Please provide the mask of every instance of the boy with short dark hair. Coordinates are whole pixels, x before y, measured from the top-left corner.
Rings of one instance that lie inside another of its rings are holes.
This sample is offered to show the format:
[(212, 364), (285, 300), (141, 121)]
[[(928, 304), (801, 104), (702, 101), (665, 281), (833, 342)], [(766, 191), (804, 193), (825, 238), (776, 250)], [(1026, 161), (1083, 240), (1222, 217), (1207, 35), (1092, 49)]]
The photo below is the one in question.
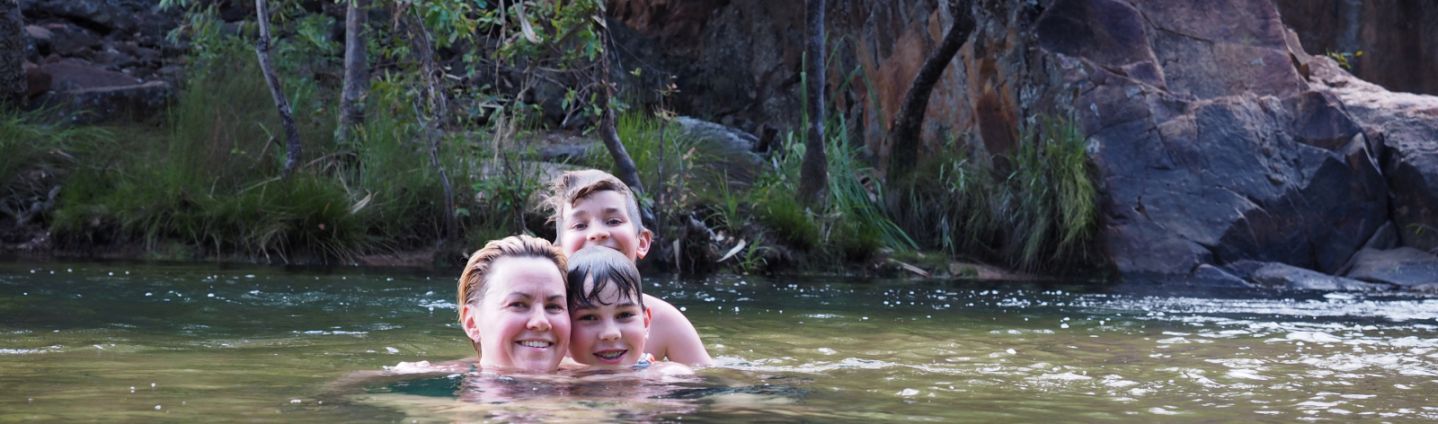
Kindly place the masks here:
[[(552, 183), (547, 203), (554, 211), (551, 218), (556, 224), (556, 242), (568, 256), (586, 247), (601, 246), (616, 250), (633, 262), (643, 258), (649, 250), (653, 235), (641, 222), (636, 198), (627, 185), (609, 173), (597, 169), (565, 172)], [(652, 320), (644, 350), (657, 358), (693, 366), (707, 366), (712, 360), (692, 324), (676, 307), (658, 298), (645, 293), (641, 300), (652, 312)]]

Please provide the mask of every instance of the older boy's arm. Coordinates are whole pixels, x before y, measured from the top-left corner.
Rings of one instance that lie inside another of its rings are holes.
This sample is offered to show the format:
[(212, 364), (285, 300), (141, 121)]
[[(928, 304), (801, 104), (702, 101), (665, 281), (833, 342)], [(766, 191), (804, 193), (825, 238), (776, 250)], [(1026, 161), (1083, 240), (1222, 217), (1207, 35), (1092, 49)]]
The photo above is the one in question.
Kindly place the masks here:
[(651, 334), (650, 341), (659, 343), (663, 349), (659, 352), (669, 361), (694, 366), (708, 366), (712, 360), (692, 323), (676, 308), (671, 304), (650, 296), (646, 301), (655, 300), (652, 310), (654, 324), (651, 328)]

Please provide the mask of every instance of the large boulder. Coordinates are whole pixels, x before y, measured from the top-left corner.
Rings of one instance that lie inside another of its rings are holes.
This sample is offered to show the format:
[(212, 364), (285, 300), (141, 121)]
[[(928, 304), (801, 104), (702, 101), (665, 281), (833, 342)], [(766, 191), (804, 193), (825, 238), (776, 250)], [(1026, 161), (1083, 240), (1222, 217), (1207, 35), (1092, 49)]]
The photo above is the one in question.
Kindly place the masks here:
[(1353, 268), (1347, 273), (1346, 277), (1370, 282), (1388, 284), (1408, 288), (1417, 288), (1425, 286), (1438, 287), (1438, 256), (1418, 249), (1405, 247), (1387, 250), (1364, 249), (1355, 255)]
[(1315, 85), (1338, 98), (1367, 134), (1384, 146), (1381, 164), (1391, 190), (1393, 220), (1403, 245), (1425, 250), (1438, 249), (1438, 97), (1393, 92), (1354, 77), (1343, 70), (1331, 58), (1317, 57), (1310, 64)]
[(1189, 274), (1202, 264), (1249, 260), (1283, 263), (1330, 273), (1339, 271), (1385, 220), (1387, 191), (1372, 144), (1334, 96), (1311, 88), (1290, 59), (1290, 42), (1271, 3), (1265, 1), (1187, 2), (1145, 2), (1135, 5), (1115, 0), (1058, 0), (1036, 22), (1040, 45), (1063, 60), (1075, 62), (1068, 77), (1080, 93), (1074, 104), (1090, 140), (1090, 152), (1101, 182), (1104, 217), (1101, 244), (1119, 273)]

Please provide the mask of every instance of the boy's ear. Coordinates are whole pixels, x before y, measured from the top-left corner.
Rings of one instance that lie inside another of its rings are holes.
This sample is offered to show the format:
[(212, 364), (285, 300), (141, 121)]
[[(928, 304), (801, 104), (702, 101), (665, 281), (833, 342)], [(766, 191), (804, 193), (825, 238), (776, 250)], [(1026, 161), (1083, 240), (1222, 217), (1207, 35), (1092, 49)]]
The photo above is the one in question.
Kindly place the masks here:
[(644, 258), (649, 250), (650, 249), (653, 237), (653, 232), (648, 229), (642, 229), (639, 234), (635, 260), (637, 261)]
[(649, 329), (652, 321), (652, 308), (648, 307), (644, 307), (643, 312), (643, 322), (645, 330)]
[(480, 339), (480, 330), (477, 322), (478, 318), (476, 314), (475, 308), (469, 305), (461, 306), (460, 324), (462, 328), (470, 340), (477, 343)]

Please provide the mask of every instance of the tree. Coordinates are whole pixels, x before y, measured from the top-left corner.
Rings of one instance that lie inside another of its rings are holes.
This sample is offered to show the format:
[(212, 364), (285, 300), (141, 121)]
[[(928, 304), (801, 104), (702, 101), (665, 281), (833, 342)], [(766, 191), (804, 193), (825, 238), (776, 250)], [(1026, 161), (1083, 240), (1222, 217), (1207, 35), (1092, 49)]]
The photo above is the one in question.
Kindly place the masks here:
[(944, 70), (975, 27), (975, 22), (971, 13), (966, 13), (957, 9), (957, 2), (951, 2), (950, 10), (954, 18), (954, 22), (945, 35), (939, 47), (930, 53), (904, 96), (900, 110), (893, 120), (888, 137), (890, 148), (886, 179), (891, 184), (906, 183), (918, 155), (920, 130), (934, 85), (938, 82)]
[(817, 206), (825, 197), (828, 179), (824, 132), (825, 118), (824, 110), (825, 94), (824, 12), (825, 0), (807, 0), (806, 72), (808, 97), (807, 102), (808, 127), (805, 153), (802, 163), (798, 197), (806, 206)]
[(26, 78), (23, 66), (25, 58), (25, 42), (22, 17), (19, 0), (0, 0), (0, 106), (11, 104), (20, 105), (27, 90), (26, 83)]
[(344, 72), (339, 119), (335, 134), (336, 142), (347, 143), (354, 135), (355, 129), (363, 125), (365, 113), (364, 109), (365, 97), (369, 87), (367, 55), (364, 34), (369, 0), (349, 0), (347, 8), (344, 62)]
[(266, 0), (256, 0), (257, 19), (259, 26), (259, 37), (256, 48), (260, 66), (277, 108), (284, 128), (287, 148), (283, 168), (283, 177), (288, 178), (297, 167), (301, 150), (298, 130), (294, 121), (292, 110), (271, 62), (269, 52), (270, 45), (269, 16), (268, 6)]
[(420, 119), (431, 165), (437, 170), (444, 194), (444, 214), (445, 237), (441, 245), (457, 239), (458, 229), (454, 203), (454, 193), (446, 171), (439, 159), (439, 152), (444, 129), (444, 123), (448, 121), (449, 114), (448, 101), (440, 87), (440, 68), (435, 62), (433, 55), (435, 49), (429, 32), (418, 17), (413, 13), (402, 12), (413, 52), (421, 68), (422, 95), (415, 98), (416, 116)]

